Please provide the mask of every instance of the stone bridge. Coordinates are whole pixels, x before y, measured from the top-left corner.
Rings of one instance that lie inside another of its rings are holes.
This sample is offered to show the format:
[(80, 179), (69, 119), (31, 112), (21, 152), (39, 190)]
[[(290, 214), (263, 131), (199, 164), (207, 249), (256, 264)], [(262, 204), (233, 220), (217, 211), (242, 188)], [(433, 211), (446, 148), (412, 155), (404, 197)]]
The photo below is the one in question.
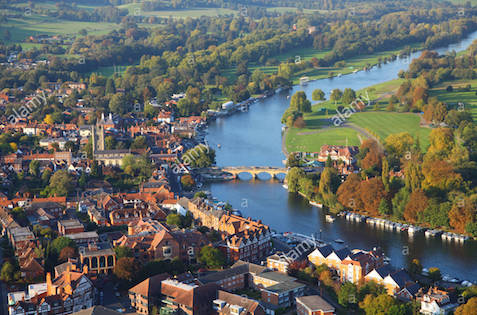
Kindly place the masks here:
[(277, 178), (277, 174), (282, 174), (286, 175), (288, 170), (287, 168), (271, 167), (264, 167), (244, 166), (240, 166), (236, 167), (225, 167), (219, 168), (222, 170), (221, 171), (232, 174), (234, 178), (238, 178), (238, 175), (242, 173), (247, 173), (251, 174), (254, 179), (258, 178), (258, 174), (263, 173), (268, 173), (271, 177), (272, 179)]

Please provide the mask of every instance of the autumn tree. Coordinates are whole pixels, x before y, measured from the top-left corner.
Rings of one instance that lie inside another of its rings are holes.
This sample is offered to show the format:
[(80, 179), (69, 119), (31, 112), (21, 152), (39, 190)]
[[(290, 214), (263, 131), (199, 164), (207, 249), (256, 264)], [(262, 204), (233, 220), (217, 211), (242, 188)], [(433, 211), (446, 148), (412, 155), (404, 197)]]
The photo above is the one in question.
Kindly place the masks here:
[(409, 200), (405, 208), (404, 215), (405, 220), (413, 224), (417, 222), (421, 213), (427, 208), (428, 204), (428, 198), (422, 190), (416, 190), (411, 193)]
[(360, 162), (360, 166), (364, 169), (368, 169), (381, 170), (381, 165), (383, 154), (380, 149), (378, 144), (375, 140), (371, 139), (366, 139), (362, 144), (360, 150), (361, 151), (365, 152), (365, 155)]
[(384, 186), (380, 177), (375, 177), (368, 180), (361, 182), (360, 187), (360, 193), (361, 201), (363, 204), (363, 209), (373, 215), (377, 215), (379, 207), (381, 201), (386, 195)]
[(454, 315), (474, 315), (477, 309), (477, 297), (472, 297), (474, 298), (470, 298), (466, 303), (459, 306), (455, 311)]
[(447, 158), (450, 154), (454, 145), (454, 138), (453, 131), (448, 128), (437, 128), (432, 130), (429, 136), (430, 145), (426, 156), (435, 156), (439, 158), (443, 159)]
[(136, 260), (135, 258), (131, 257), (124, 257), (117, 260), (114, 270), (114, 274), (120, 279), (122, 279), (130, 282), (134, 280), (140, 269), (140, 265)]
[(438, 189), (445, 192), (455, 189), (459, 189), (462, 185), (462, 176), (454, 171), (452, 166), (447, 162), (443, 160), (432, 159), (426, 159), (422, 166), (422, 172), (424, 179), (422, 183), (422, 188), (426, 190), (434, 189)]
[(412, 147), (414, 144), (414, 140), (411, 135), (407, 132), (401, 132), (403, 133), (393, 134), (389, 135), (385, 140), (385, 149), (388, 154), (396, 156), (400, 158), (404, 157), (406, 153), (410, 152)]
[(457, 196), (454, 201), (451, 209), (449, 213), (449, 224), (459, 233), (465, 233), (467, 224), (472, 222), (477, 213), (477, 209), (476, 205), (475, 198), (468, 197), (464, 196)]
[(355, 173), (351, 173), (346, 179), (339, 187), (337, 191), (337, 197), (339, 202), (344, 206), (351, 209), (358, 210), (363, 209), (363, 204), (361, 200), (360, 191), (360, 187), (361, 181), (359, 175)]
[(76, 256), (76, 252), (75, 248), (68, 246), (66, 247), (65, 247), (60, 251), (59, 258), (60, 261), (66, 261), (70, 258), (72, 258)]

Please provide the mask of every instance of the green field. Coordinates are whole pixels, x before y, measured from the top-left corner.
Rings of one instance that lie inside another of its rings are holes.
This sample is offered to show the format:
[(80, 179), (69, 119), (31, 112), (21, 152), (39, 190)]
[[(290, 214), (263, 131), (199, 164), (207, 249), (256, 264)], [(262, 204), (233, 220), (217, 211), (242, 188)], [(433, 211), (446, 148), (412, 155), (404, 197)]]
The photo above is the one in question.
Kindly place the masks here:
[(292, 128), (287, 131), (286, 142), (286, 147), (288, 152), (319, 152), (322, 145), (328, 144), (335, 145), (359, 145), (360, 141), (356, 131), (350, 128), (339, 128), (334, 127), (326, 129), (320, 130), (315, 130), (314, 133), (305, 135), (301, 135), (301, 133), (310, 132), (314, 131), (303, 129)]
[[(47, 35), (72, 35), (77, 34), (79, 30), (84, 29), (88, 30), (88, 34), (97, 35), (105, 34), (119, 27), (119, 25), (114, 23), (78, 22), (80, 21), (67, 21), (44, 16), (36, 15), (32, 14), (31, 16), (26, 16), (23, 18), (8, 18), (8, 23), (0, 26), (0, 39), (5, 41), (8, 43), (18, 43), (23, 41), (30, 36), (34, 36), (42, 34)], [(10, 39), (6, 41), (4, 31), (7, 29), (10, 33)]]
[(127, 8), (129, 12), (129, 15), (145, 16), (168, 17), (181, 18), (185, 18), (189, 17), (194, 18), (204, 16), (234, 15), (239, 12), (234, 10), (223, 8), (200, 8), (182, 9), (172, 10), (150, 11), (142, 11), (140, 3), (130, 3), (128, 4), (121, 5), (117, 7), (121, 9)]
[(382, 143), (388, 135), (404, 132), (409, 132), (414, 137), (419, 136), (421, 146), (424, 150), (429, 144), (429, 135), (431, 131), (431, 128), (420, 127), (420, 118), (419, 114), (409, 113), (379, 112), (365, 112), (361, 113), (357, 113), (351, 116), (349, 120), (352, 123), (371, 131), (378, 136)]
[[(444, 82), (435, 87), (436, 88), (431, 89), (429, 95), (436, 97), (441, 101), (446, 103), (451, 106), (455, 106), (459, 103), (464, 103), (464, 108), (470, 110), (475, 121), (477, 118), (477, 96), (476, 94), (477, 80), (461, 80), (459, 81), (452, 81)], [(471, 91), (463, 91), (463, 87), (469, 84), (472, 86)], [(446, 91), (446, 87), (450, 85), (455, 89), (451, 92)]]
[(421, 146), (424, 150), (429, 144), (428, 137), (431, 129), (420, 127), (420, 118), (417, 114), (388, 112), (383, 111), (387, 104), (387, 100), (399, 87), (403, 79), (396, 79), (375, 85), (359, 91), (357, 91), (357, 95), (365, 95), (366, 90), (371, 100), (382, 99), (377, 102), (378, 106), (378, 111), (373, 111), (375, 107), (367, 108), (368, 112), (359, 112), (352, 115), (348, 120), (348, 122), (358, 127), (361, 132), (347, 127), (332, 127), (329, 119), (335, 115), (337, 106), (344, 105), (340, 102), (335, 103), (330, 101), (318, 103), (312, 106), (312, 112), (304, 115), (306, 127), (302, 129), (291, 128), (287, 131), (286, 140), (287, 152), (301, 151), (306, 152), (315, 152), (324, 144), (337, 145), (341, 145), (345, 144), (347, 139), (349, 145), (359, 145), (360, 141), (370, 135), (377, 136), (382, 143), (388, 135), (403, 132), (408, 132), (414, 137), (419, 136)]

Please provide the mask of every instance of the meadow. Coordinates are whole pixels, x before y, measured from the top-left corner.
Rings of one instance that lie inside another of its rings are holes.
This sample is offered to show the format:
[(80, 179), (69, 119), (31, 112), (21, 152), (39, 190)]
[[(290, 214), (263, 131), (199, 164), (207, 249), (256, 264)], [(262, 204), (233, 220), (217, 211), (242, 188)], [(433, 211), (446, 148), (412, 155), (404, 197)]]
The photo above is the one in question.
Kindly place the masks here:
[[(477, 96), (476, 94), (477, 80), (458, 80), (456, 81), (447, 81), (440, 84), (430, 90), (429, 95), (432, 97), (437, 97), (441, 101), (451, 106), (458, 106), (459, 102), (464, 104), (464, 108), (470, 110), (474, 119), (477, 120)], [(464, 90), (464, 87), (469, 84), (471, 85), (471, 90), (469, 91)], [(454, 88), (452, 92), (447, 91), (446, 87), (450, 85)]]
[(366, 90), (371, 100), (375, 100), (379, 98), (376, 105), (372, 105), (364, 112), (358, 112), (352, 115), (347, 121), (348, 125), (341, 127), (334, 127), (330, 120), (336, 113), (337, 106), (344, 105), (340, 102), (325, 101), (313, 105), (311, 113), (304, 114), (304, 119), (306, 124), (305, 128), (300, 129), (292, 127), (288, 129), (285, 142), (286, 146), (288, 152), (300, 151), (309, 152), (316, 152), (323, 144), (338, 145), (359, 145), (362, 140), (372, 135), (382, 142), (391, 134), (403, 132), (408, 132), (414, 137), (419, 137), (420, 142), (422, 149), (426, 149), (429, 143), (428, 137), (431, 130), (432, 129), (420, 126), (420, 115), (412, 113), (406, 113), (386, 112), (384, 110), (388, 103), (388, 99), (399, 87), (403, 79), (396, 79), (375, 85), (359, 91), (357, 91), (357, 95), (364, 94)]

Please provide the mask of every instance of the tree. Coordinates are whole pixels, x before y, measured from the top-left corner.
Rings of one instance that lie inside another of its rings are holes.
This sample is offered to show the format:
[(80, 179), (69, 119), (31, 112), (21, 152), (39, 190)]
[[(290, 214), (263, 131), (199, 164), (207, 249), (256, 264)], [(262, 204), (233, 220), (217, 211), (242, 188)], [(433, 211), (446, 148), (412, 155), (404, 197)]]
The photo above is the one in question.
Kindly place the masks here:
[(37, 177), (39, 176), (39, 168), (40, 164), (38, 160), (32, 160), (29, 165), (29, 172), (32, 176)]
[(320, 194), (324, 197), (326, 195), (335, 194), (338, 188), (339, 188), (340, 180), (338, 176), (337, 171), (335, 168), (325, 167), (322, 172), (320, 176), (319, 189)]
[(189, 150), (182, 156), (183, 163), (196, 168), (200, 168), (209, 167), (215, 163), (215, 150), (211, 149), (210, 147), (203, 144), (200, 144)]
[(298, 111), (303, 113), (306, 112), (311, 112), (311, 104), (306, 95), (304, 91), (297, 91), (291, 98), (290, 105), (290, 109)]
[(305, 177), (305, 173), (304, 172), (301, 168), (297, 167), (292, 167), (288, 172), (286, 176), (287, 185), (288, 187), (288, 191), (294, 193), (298, 192), (300, 188), (299, 183), (299, 179)]
[(360, 188), (361, 180), (358, 174), (352, 172), (346, 179), (339, 187), (337, 191), (337, 197), (339, 202), (345, 207), (350, 208), (355, 210), (359, 210), (363, 208), (363, 204), (361, 200), (360, 193)]
[(442, 278), (442, 276), (439, 268), (435, 267), (430, 267), (428, 273), (429, 271), (429, 278), (434, 282), (440, 281)]
[(62, 196), (66, 196), (73, 190), (74, 186), (72, 182), (73, 179), (72, 179), (67, 170), (59, 170), (52, 175), (49, 181), (50, 196), (51, 195)]
[(415, 275), (419, 275), (422, 273), (422, 269), (423, 269), (422, 265), (419, 260), (419, 259), (414, 258), (416, 259), (413, 259), (409, 267), (409, 269), (410, 273)]
[(174, 213), (170, 213), (166, 218), (166, 221), (168, 225), (173, 226), (179, 227), (181, 224), (181, 218), (179, 214)]
[(465, 233), (467, 224), (472, 223), (474, 218), (477, 213), (477, 209), (475, 199), (468, 196), (457, 196), (453, 203), (452, 207), (449, 213), (449, 222), (452, 227), (459, 233)]
[(432, 159), (425, 159), (425, 160), (422, 166), (422, 171), (424, 178), (422, 184), (422, 188), (426, 190), (433, 189), (437, 189), (445, 192), (448, 191), (461, 188), (463, 183), (462, 176), (454, 171), (452, 165), (446, 161), (442, 160)]
[(66, 261), (70, 258), (72, 258), (76, 256), (76, 252), (75, 248), (67, 246), (68, 247), (65, 247), (60, 251), (59, 258), (60, 261)]
[(137, 275), (140, 269), (140, 264), (132, 257), (123, 257), (119, 259), (118, 259), (114, 269), (114, 274), (120, 279), (122, 279), (130, 282), (134, 280)]
[(131, 249), (129, 247), (123, 246), (118, 246), (114, 248), (114, 250), (116, 255), (116, 259), (119, 259), (125, 257), (133, 257), (133, 253)]
[(431, 131), (429, 138), (430, 144), (427, 155), (435, 155), (440, 158), (443, 159), (447, 158), (451, 152), (454, 145), (454, 138), (453, 131), (448, 128), (436, 128)]
[(379, 205), (378, 212), (382, 215), (387, 215), (391, 214), (392, 210), (389, 205), (389, 202), (384, 198), (382, 198)]
[(411, 193), (409, 201), (405, 208), (404, 215), (405, 220), (411, 223), (416, 223), (418, 220), (420, 214), (427, 208), (428, 204), (428, 198), (422, 190), (416, 190)]
[(53, 118), (51, 114), (47, 114), (46, 116), (45, 114), (44, 122), (49, 125), (53, 125), (54, 123), (54, 122)]
[(354, 90), (350, 88), (345, 88), (341, 99), (344, 104), (351, 104), (356, 98), (356, 94)]
[(346, 282), (341, 285), (341, 287), (338, 293), (338, 303), (346, 308), (347, 308), (352, 304), (356, 304), (357, 302), (357, 295), (358, 291), (356, 285), (350, 282)]
[(0, 274), (0, 280), (1, 280), (7, 283), (15, 280), (18, 279), (17, 271), (15, 267), (9, 260), (5, 261), (2, 267)]
[(188, 191), (192, 190), (195, 184), (195, 180), (193, 178), (190, 174), (186, 174), (181, 177), (181, 184), (184, 189)]
[(409, 201), (410, 195), (409, 191), (406, 187), (402, 187), (395, 195), (393, 199), (392, 200), (392, 209), (394, 218), (399, 219), (403, 219), (404, 217), (405, 208)]
[(325, 93), (320, 89), (315, 89), (312, 93), (312, 100), (317, 101), (325, 100)]
[(457, 315), (474, 315), (477, 309), (477, 297), (472, 297), (474, 298), (470, 298), (465, 304), (459, 306), (456, 310), (454, 314)]
[(207, 245), (208, 246), (205, 246), (200, 250), (199, 261), (200, 262), (206, 265), (211, 268), (216, 268), (224, 266), (226, 262), (225, 257), (221, 251), (211, 246)]
[(365, 311), (366, 315), (381, 315), (385, 314), (400, 315), (404, 315), (407, 313), (404, 305), (398, 303), (395, 298), (385, 293), (375, 296), (368, 294), (360, 304), (360, 307)]
[(396, 156), (400, 158), (404, 157), (407, 152), (410, 152), (412, 147), (414, 143), (414, 140), (411, 135), (407, 132), (401, 132), (403, 133), (393, 134), (389, 135), (385, 140), (385, 149), (388, 154)]
[(129, 107), (128, 107), (126, 98), (124, 94), (122, 93), (117, 93), (113, 95), (112, 96), (109, 102), (109, 110), (114, 113), (121, 114), (123, 114), (127, 112)]
[(364, 210), (372, 214), (373, 215), (377, 215), (381, 200), (386, 196), (386, 192), (384, 186), (380, 177), (375, 177), (366, 181), (362, 181), (360, 185), (360, 195)]
[(339, 101), (342, 97), (343, 94), (341, 90), (339, 89), (333, 89), (330, 96), (330, 100), (333, 101)]
[(63, 249), (67, 248), (68, 247), (75, 249), (76, 247), (76, 243), (71, 239), (67, 237), (61, 236), (52, 241), (52, 242), (50, 246), (50, 252), (58, 257), (59, 257)]

